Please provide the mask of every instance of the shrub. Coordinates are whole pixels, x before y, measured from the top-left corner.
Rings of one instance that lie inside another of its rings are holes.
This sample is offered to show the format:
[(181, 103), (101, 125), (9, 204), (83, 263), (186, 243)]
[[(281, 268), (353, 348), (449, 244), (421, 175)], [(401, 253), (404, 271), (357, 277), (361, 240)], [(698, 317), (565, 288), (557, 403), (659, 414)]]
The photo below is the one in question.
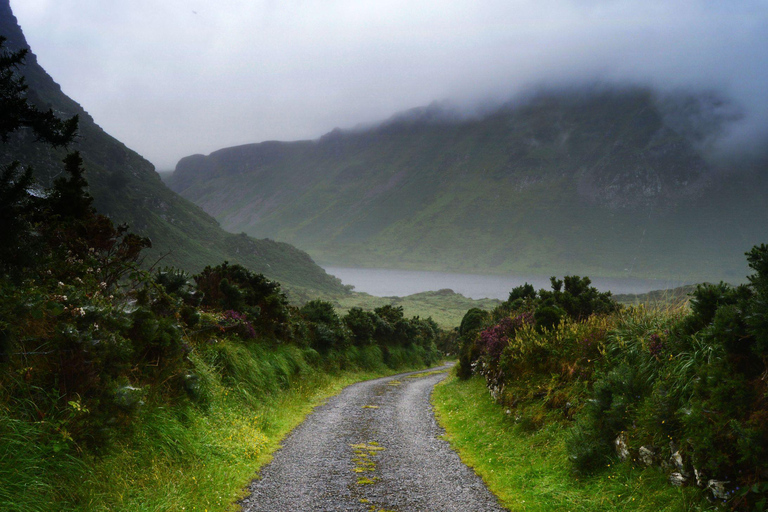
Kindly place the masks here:
[(371, 344), (375, 341), (373, 337), (376, 329), (375, 324), (375, 314), (371, 312), (365, 311), (358, 307), (351, 308), (343, 320), (345, 324), (351, 333), (355, 345), (360, 346), (366, 346)]
[(307, 323), (309, 328), (312, 347), (320, 351), (325, 351), (344, 348), (350, 344), (350, 339), (349, 335), (335, 311), (332, 304), (328, 302), (320, 300), (315, 300), (307, 302), (300, 310), (300, 313)]
[(471, 308), (464, 316), (461, 322), (459, 330), (459, 361), (457, 367), (457, 375), (462, 379), (466, 379), (472, 376), (473, 370), (473, 366), (480, 354), (480, 349), (475, 343), (475, 337), (487, 321), (490, 316), (488, 312), (477, 308)]
[(224, 263), (215, 267), (207, 267), (199, 274), (193, 277), (202, 296), (202, 307), (235, 311), (244, 315), (251, 322), (258, 332), (284, 339), (290, 337), (288, 302), (279, 285), (260, 274), (253, 273), (240, 265)]

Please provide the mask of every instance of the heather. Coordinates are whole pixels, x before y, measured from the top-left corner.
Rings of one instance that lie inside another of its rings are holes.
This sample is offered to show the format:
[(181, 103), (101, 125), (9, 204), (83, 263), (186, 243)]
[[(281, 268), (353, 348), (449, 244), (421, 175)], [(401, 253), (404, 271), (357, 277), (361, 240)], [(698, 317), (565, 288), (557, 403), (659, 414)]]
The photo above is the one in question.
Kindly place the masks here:
[(514, 289), (505, 303), (490, 313), (470, 309), (460, 329), (461, 354), (457, 374), (462, 377), (482, 376), (492, 397), (507, 411), (511, 422), (531, 434), (553, 428), (562, 429), (564, 458), (577, 478), (599, 478), (611, 465), (622, 464), (639, 469), (654, 468), (673, 485), (697, 489), (703, 505), (741, 510), (763, 510), (768, 489), (768, 406), (766, 332), (768, 313), (768, 245), (755, 246), (746, 256), (752, 272), (746, 284), (735, 287), (723, 283), (697, 285), (690, 295), (688, 305), (620, 307), (610, 295), (593, 289), (588, 279), (569, 275), (564, 280), (552, 279), (552, 290), (535, 291), (530, 285)]

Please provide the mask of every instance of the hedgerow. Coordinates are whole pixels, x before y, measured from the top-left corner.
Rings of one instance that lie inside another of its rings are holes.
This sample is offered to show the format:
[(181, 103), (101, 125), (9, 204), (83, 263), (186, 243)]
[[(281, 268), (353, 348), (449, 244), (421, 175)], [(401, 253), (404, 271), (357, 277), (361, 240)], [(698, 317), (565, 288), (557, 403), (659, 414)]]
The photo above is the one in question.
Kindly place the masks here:
[(529, 284), (511, 291), (509, 300), (487, 317), (471, 310), (465, 318), (467, 329), (462, 341), (459, 376), (482, 373), (493, 396), (516, 413), (514, 417), (535, 429), (552, 420), (569, 424), (568, 451), (574, 472), (585, 474), (600, 470), (618, 459), (630, 459), (631, 463), (666, 467), (674, 484), (700, 486), (709, 499), (735, 509), (762, 510), (768, 495), (768, 326), (768, 245), (757, 245), (746, 256), (752, 271), (748, 284), (735, 287), (722, 283), (699, 285), (691, 295), (688, 309), (651, 310), (643, 307), (621, 308), (608, 295), (589, 288), (589, 280), (570, 276), (561, 281), (552, 278), (552, 290), (535, 292)]

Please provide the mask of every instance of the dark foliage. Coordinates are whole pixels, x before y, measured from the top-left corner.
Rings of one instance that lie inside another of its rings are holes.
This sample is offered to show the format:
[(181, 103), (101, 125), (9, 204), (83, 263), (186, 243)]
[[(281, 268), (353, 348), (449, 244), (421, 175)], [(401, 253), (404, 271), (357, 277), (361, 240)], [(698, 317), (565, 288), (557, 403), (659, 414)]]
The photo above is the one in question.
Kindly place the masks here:
[(269, 280), (261, 274), (253, 273), (241, 265), (224, 263), (215, 267), (208, 266), (199, 274), (193, 277), (202, 296), (202, 307), (241, 312), (262, 331), (281, 337), (288, 336), (289, 330), (288, 322), (289, 316), (287, 299), (281, 290), (279, 283)]
[(73, 140), (77, 131), (78, 123), (77, 115), (65, 121), (57, 117), (51, 109), (42, 112), (28, 102), (25, 94), (28, 88), (23, 77), (17, 74), (18, 67), (23, 64), (27, 54), (27, 50), (20, 50), (16, 52), (8, 52), (3, 48), (6, 38), (0, 35), (0, 113), (0, 141), (7, 142), (10, 135), (20, 129), (28, 128), (37, 136), (39, 140), (56, 146), (65, 146)]
[(349, 343), (349, 337), (344, 326), (335, 311), (332, 304), (328, 302), (320, 300), (314, 300), (305, 304), (300, 310), (301, 314), (310, 326), (311, 346), (316, 349), (322, 351), (327, 351), (331, 349), (342, 349)]
[(472, 308), (465, 314), (460, 325), (459, 332), (459, 341), (460, 345), (459, 360), (457, 371), (458, 376), (463, 379), (471, 377), (473, 370), (473, 365), (481, 353), (474, 342), (475, 335), (480, 331), (487, 321), (490, 316), (488, 312), (477, 308)]
[(358, 346), (365, 346), (374, 343), (374, 335), (376, 331), (376, 314), (372, 312), (363, 310), (360, 308), (356, 307), (351, 309), (343, 319), (344, 322), (352, 337), (353, 343)]
[(462, 321), (460, 329), (460, 353), (458, 373), (462, 378), (468, 378), (472, 373), (477, 361), (482, 357), (485, 376), (494, 375), (493, 380), (500, 380), (499, 363), (501, 354), (509, 340), (521, 326), (534, 324), (539, 332), (554, 330), (565, 318), (575, 321), (585, 320), (592, 315), (603, 315), (618, 311), (621, 307), (612, 297), (610, 292), (600, 292), (592, 286), (589, 277), (565, 276), (563, 280), (551, 277), (551, 290), (540, 290), (536, 292), (531, 284), (526, 283), (513, 289), (505, 303), (489, 314), (478, 309), (469, 310)]
[[(538, 299), (544, 307), (558, 308), (571, 318), (577, 320), (583, 319), (593, 314), (604, 314), (613, 312), (619, 309), (619, 305), (613, 300), (610, 292), (599, 292), (595, 287), (591, 286), (591, 281), (588, 277), (566, 276), (561, 280), (551, 277), (552, 291), (540, 290), (538, 294)], [(551, 321), (551, 314), (547, 317), (547, 321)]]
[(704, 486), (708, 480), (726, 481), (729, 507), (741, 510), (759, 510), (768, 490), (764, 483), (768, 474), (768, 359), (765, 348), (768, 303), (765, 299), (768, 279), (768, 247), (760, 244), (747, 253), (747, 260), (753, 272), (747, 285), (732, 287), (723, 283), (699, 285), (692, 294), (689, 315), (663, 328), (630, 320), (616, 330), (595, 380), (592, 393), (573, 430), (569, 446), (570, 457), (579, 471), (599, 470), (612, 455), (612, 441), (623, 431), (631, 450), (637, 451), (642, 446), (649, 448), (662, 460), (666, 460), (677, 450), (685, 465), (684, 471), (704, 475)]

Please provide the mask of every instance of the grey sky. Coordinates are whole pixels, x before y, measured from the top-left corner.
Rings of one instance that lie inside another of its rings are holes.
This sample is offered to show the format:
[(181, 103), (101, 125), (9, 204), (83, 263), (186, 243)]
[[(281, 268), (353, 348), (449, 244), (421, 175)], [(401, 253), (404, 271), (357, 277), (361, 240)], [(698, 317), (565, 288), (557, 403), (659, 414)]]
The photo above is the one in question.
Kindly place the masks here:
[(742, 141), (763, 132), (768, 118), (768, 0), (134, 0), (11, 0), (11, 5), (39, 61), (70, 96), (81, 104), (104, 129), (163, 169), (173, 168), (178, 159), (191, 153), (207, 153), (226, 146), (272, 139), (287, 140), (316, 137), (337, 126), (349, 127), (386, 118), (395, 112), (446, 98), (460, 104), (505, 98), (531, 85), (594, 81), (636, 82), (666, 88), (717, 88), (743, 104), (748, 116), (731, 137)]

